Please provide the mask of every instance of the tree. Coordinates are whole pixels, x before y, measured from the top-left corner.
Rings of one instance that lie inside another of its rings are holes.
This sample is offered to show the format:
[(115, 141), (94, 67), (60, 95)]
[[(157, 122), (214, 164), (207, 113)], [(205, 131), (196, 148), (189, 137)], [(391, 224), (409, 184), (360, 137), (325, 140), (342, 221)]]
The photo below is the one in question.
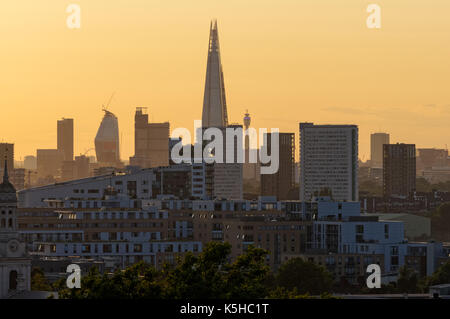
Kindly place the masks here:
[(223, 271), (227, 261), (227, 257), (230, 253), (231, 249), (231, 245), (227, 243), (224, 244), (216, 242), (211, 242), (206, 245), (202, 253), (196, 256), (191, 253), (187, 253), (182, 261), (173, 269), (169, 269), (166, 267), (165, 271), (166, 275), (165, 292), (166, 297), (178, 299), (189, 298), (197, 299), (198, 298), (225, 298), (225, 283), (223, 279)]
[(48, 291), (52, 290), (52, 288), (45, 276), (44, 273), (41, 268), (36, 267), (35, 269), (34, 267), (31, 273), (31, 290), (36, 291)]
[(81, 283), (81, 288), (77, 289), (67, 289), (65, 285), (65, 280), (59, 281), (56, 286), (59, 292), (60, 298), (77, 299), (139, 299), (143, 298), (150, 299), (157, 299), (162, 297), (162, 289), (158, 278), (159, 274), (153, 267), (143, 262), (140, 262), (129, 267), (123, 271), (118, 270), (113, 274), (100, 274), (97, 268), (92, 268), (87, 275), (82, 276)]
[(442, 284), (446, 284), (450, 283), (450, 261), (447, 261), (447, 262), (437, 269), (431, 276), (428, 281), (429, 286)]
[(207, 244), (200, 254), (187, 253), (184, 258), (180, 258), (175, 266), (165, 265), (161, 271), (156, 270), (151, 265), (141, 262), (129, 267), (122, 271), (117, 271), (113, 274), (100, 274), (96, 268), (91, 269), (88, 274), (82, 276), (80, 289), (66, 289), (65, 280), (60, 280), (55, 286), (59, 293), (60, 298), (83, 299), (105, 299), (109, 298), (118, 299), (135, 299), (140, 298), (151, 299), (166, 298), (170, 299), (229, 298), (266, 298), (268, 291), (267, 279), (271, 270), (264, 263), (267, 252), (261, 249), (250, 247), (231, 264), (230, 259), (231, 245), (227, 243), (212, 242)]
[(323, 267), (312, 262), (304, 260), (300, 258), (293, 258), (282, 265), (279, 270), (276, 279), (278, 286), (283, 287), (289, 290), (296, 288), (299, 294), (305, 294), (307, 293), (317, 295), (324, 293), (329, 292), (333, 283), (332, 275)]
[(191, 254), (187, 254), (182, 262), (181, 262), (172, 270), (168, 271), (166, 283), (166, 297), (180, 299), (189, 298), (213, 298), (217, 299), (226, 298), (237, 298), (241, 299), (250, 298), (264, 298), (267, 293), (267, 281), (270, 271), (269, 267), (264, 264), (264, 260), (267, 252), (250, 246), (245, 253), (238, 257), (236, 261), (232, 263), (229, 262), (229, 255), (231, 251), (231, 245), (227, 243), (210, 242), (205, 247), (204, 251), (198, 256)]
[(268, 292), (268, 283), (270, 272), (270, 268), (264, 263), (267, 251), (250, 246), (249, 246), (245, 254), (239, 256), (236, 261), (227, 267), (227, 270), (224, 275), (227, 288), (226, 298), (239, 299), (251, 299), (262, 298), (266, 296)]
[(419, 284), (419, 278), (417, 273), (412, 269), (405, 266), (404, 266), (400, 268), (399, 273), (399, 277), (397, 281), (397, 286), (398, 291), (402, 293), (416, 293), (420, 291)]

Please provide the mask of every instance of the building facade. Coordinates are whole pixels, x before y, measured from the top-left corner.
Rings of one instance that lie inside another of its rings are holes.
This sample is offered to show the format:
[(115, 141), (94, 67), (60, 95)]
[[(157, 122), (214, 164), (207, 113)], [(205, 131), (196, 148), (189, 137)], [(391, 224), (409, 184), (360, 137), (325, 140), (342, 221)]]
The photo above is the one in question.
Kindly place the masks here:
[(312, 197), (325, 191), (330, 192), (333, 199), (337, 200), (358, 201), (358, 127), (355, 125), (315, 125), (312, 123), (300, 123), (300, 201), (309, 201)]
[(111, 166), (113, 167), (120, 166), (120, 146), (119, 133), (118, 120), (116, 116), (110, 111), (104, 110), (105, 113), (98, 130), (95, 139), (95, 148), (97, 161), (100, 166)]
[(416, 152), (414, 144), (398, 144), (385, 144), (383, 150), (383, 194), (385, 198), (396, 197), (406, 198), (410, 196), (412, 192), (416, 190)]
[(31, 290), (31, 261), (27, 254), (25, 243), (23, 243), (19, 237), (17, 216), (17, 204), (16, 191), (14, 187), (9, 181), (7, 165), (5, 160), (3, 177), (3, 181), (0, 185), (0, 299), (13, 297), (14, 295)]
[(383, 164), (383, 145), (386, 144), (390, 144), (390, 135), (386, 133), (374, 133), (372, 134), (371, 135), (371, 156), (370, 160), (371, 164), (371, 167), (381, 168)]
[(74, 151), (74, 123), (73, 119), (68, 119), (64, 118), (57, 121), (57, 150), (61, 153), (62, 161), (73, 161)]
[(146, 114), (146, 108), (138, 107), (135, 114), (135, 155), (130, 158), (130, 165), (140, 166), (142, 168), (146, 168), (162, 166), (169, 166), (169, 143), (170, 125), (168, 122), (162, 123), (149, 123), (148, 118), (148, 114)]
[[(293, 199), (288, 197), (295, 186), (295, 133), (276, 133), (279, 137), (279, 168), (277, 172), (273, 174), (265, 174), (261, 175), (261, 196), (275, 196), (280, 200)], [(271, 133), (267, 133), (265, 141), (267, 144), (268, 153), (272, 154), (271, 140), (272, 142)]]

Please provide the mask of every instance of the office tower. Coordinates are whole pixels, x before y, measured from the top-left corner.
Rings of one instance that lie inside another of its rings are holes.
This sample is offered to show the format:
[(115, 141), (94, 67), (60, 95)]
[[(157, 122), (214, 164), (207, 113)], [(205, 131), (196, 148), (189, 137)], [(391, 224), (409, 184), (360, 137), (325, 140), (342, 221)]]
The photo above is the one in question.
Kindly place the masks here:
[[(265, 174), (261, 175), (261, 196), (276, 196), (278, 200), (284, 200), (291, 199), (289, 192), (294, 188), (295, 184), (294, 178), (295, 178), (295, 133), (279, 133), (279, 168), (277, 172), (273, 174)], [(271, 137), (272, 133), (266, 133), (266, 138), (268, 154), (272, 154), (272, 147), (271, 143), (272, 141)], [(268, 164), (262, 164), (263, 166)]]
[[(212, 177), (213, 185), (213, 197), (225, 199), (243, 199), (243, 164), (238, 159), (238, 146), (243, 147), (242, 143), (243, 137), (241, 134), (236, 134), (233, 139), (227, 139), (227, 135), (226, 130), (228, 129), (242, 132), (242, 125), (234, 124), (221, 129), (223, 137), (223, 163), (218, 163), (216, 162), (212, 164), (213, 178)], [(232, 162), (227, 162), (227, 150), (231, 150), (232, 148), (234, 156)]]
[(62, 156), (60, 152), (56, 149), (37, 149), (37, 171), (38, 177), (42, 178), (46, 178), (50, 176), (54, 178), (59, 174), (59, 169), (62, 163)]
[(386, 198), (393, 197), (407, 198), (416, 189), (416, 152), (414, 144), (400, 144), (387, 144), (383, 146), (383, 193)]
[(374, 133), (372, 134), (371, 135), (371, 167), (382, 167), (383, 163), (383, 145), (385, 144), (389, 144), (390, 142), (390, 135), (386, 133)]
[(331, 191), (331, 195), (334, 200), (358, 201), (358, 127), (355, 125), (315, 125), (312, 123), (300, 123), (300, 201), (309, 201), (313, 197), (322, 193)]
[(135, 116), (135, 155), (130, 158), (130, 165), (139, 166), (142, 168), (165, 166), (169, 166), (169, 145), (170, 125), (168, 122), (162, 123), (149, 123), (148, 119), (147, 108), (137, 106)]
[(202, 118), (202, 127), (226, 127), (228, 123), (227, 109), (225, 92), (224, 79), (220, 54), (220, 48), (218, 34), (217, 21), (211, 22), (210, 31), (207, 66), (205, 85)]
[(29, 155), (24, 157), (24, 168), (28, 170), (33, 170), (37, 169), (37, 161), (35, 156)]
[(3, 165), (5, 160), (7, 161), (7, 165), (9, 172), (12, 172), (14, 168), (14, 144), (10, 143), (0, 143), (0, 162), (2, 163), (0, 167), (0, 172), (3, 173)]
[(101, 166), (110, 166), (114, 167), (120, 165), (119, 137), (118, 118), (112, 113), (104, 109), (105, 113), (98, 130), (95, 139), (95, 146), (97, 161)]
[(57, 121), (57, 149), (61, 152), (63, 161), (73, 161), (74, 145), (74, 130), (73, 119), (67, 119), (63, 118), (63, 119)]

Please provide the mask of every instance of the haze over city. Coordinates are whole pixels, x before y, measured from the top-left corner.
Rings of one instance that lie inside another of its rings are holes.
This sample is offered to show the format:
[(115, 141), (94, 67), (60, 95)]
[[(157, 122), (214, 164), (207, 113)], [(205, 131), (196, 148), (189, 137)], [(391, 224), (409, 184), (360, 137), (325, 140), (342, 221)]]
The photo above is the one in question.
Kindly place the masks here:
[(82, 9), (81, 29), (71, 30), (65, 26), (67, 2), (21, 0), (1, 3), (0, 22), (2, 73), (0, 80), (0, 104), (3, 112), (0, 121), (0, 133), (4, 141), (14, 143), (16, 161), (35, 154), (37, 148), (55, 148), (56, 120), (63, 117), (74, 118), (75, 154), (83, 153), (94, 146), (94, 138), (103, 115), (102, 106), (116, 92), (109, 108), (118, 117), (121, 136), (121, 158), (126, 159), (134, 153), (134, 111), (137, 106), (147, 106), (151, 122), (170, 121), (171, 130), (178, 127), (192, 128), (194, 120), (201, 118), (205, 74), (206, 48), (209, 21), (215, 17), (219, 21), (221, 49), (230, 123), (241, 122), (246, 109), (251, 113), (253, 127), (279, 127), (281, 131), (298, 132), (298, 122), (355, 124), (359, 126), (359, 157), (368, 160), (370, 152), (370, 133), (377, 131), (390, 132), (392, 142), (415, 143), (417, 147), (446, 148), (450, 115), (450, 91), (448, 87), (450, 44), (448, 40), (450, 3), (444, 0), (435, 0), (432, 7), (425, 1), (377, 1), (383, 9), (382, 29), (370, 30), (365, 26), (367, 1), (340, 2), (331, 0), (278, 1), (276, 6), (270, 1), (171, 1), (78, 1)]

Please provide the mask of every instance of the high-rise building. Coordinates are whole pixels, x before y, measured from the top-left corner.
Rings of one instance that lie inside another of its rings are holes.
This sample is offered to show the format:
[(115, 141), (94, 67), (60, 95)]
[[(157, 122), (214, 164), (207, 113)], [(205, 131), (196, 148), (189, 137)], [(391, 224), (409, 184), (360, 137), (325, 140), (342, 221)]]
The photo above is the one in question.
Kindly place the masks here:
[(37, 168), (37, 163), (36, 156), (30, 155), (26, 156), (25, 155), (24, 162), (24, 168), (28, 170), (36, 170)]
[(2, 163), (0, 167), (0, 172), (3, 173), (3, 165), (5, 160), (7, 161), (7, 165), (9, 172), (12, 172), (14, 168), (14, 144), (12, 143), (0, 143), (0, 162)]
[(390, 135), (386, 133), (375, 133), (371, 134), (371, 156), (370, 160), (371, 164), (371, 167), (382, 167), (383, 163), (383, 145), (385, 144), (389, 144), (390, 142)]
[(97, 161), (100, 166), (110, 166), (114, 167), (120, 165), (119, 135), (118, 120), (116, 116), (111, 112), (104, 109), (105, 113), (98, 130), (95, 139), (95, 146)]
[(149, 123), (146, 108), (138, 107), (135, 114), (135, 155), (130, 158), (130, 165), (140, 166), (142, 168), (165, 166), (169, 166), (169, 145), (170, 125), (168, 122), (160, 123)]
[(358, 201), (358, 127), (355, 125), (315, 125), (312, 123), (300, 123), (300, 201), (309, 201), (316, 194), (331, 193), (332, 199), (337, 200)]
[(218, 33), (217, 21), (211, 22), (210, 31), (206, 77), (205, 84), (202, 120), (202, 127), (226, 127), (228, 124), (228, 120), (226, 100), (224, 80), (220, 54), (220, 49)]
[(50, 176), (55, 178), (59, 173), (60, 168), (62, 163), (62, 156), (60, 152), (56, 149), (37, 149), (37, 171), (38, 177), (42, 178), (46, 178)]
[(73, 161), (74, 147), (74, 130), (73, 119), (68, 119), (64, 118), (57, 121), (57, 148), (61, 155), (63, 161)]
[(397, 197), (406, 198), (411, 195), (411, 192), (415, 191), (416, 185), (416, 152), (414, 144), (398, 144), (385, 144), (383, 147), (383, 193), (386, 198), (393, 197)]
[[(228, 120), (224, 80), (220, 54), (220, 47), (219, 43), (217, 21), (211, 22), (210, 31), (206, 77), (205, 83), (204, 98), (202, 117), (202, 128), (199, 128), (201, 135), (208, 128), (214, 127), (222, 130), (223, 142), (223, 159), (222, 163), (218, 162), (212, 163), (203, 163), (203, 171), (208, 172), (206, 179), (207, 189), (204, 193), (204, 196), (210, 196), (223, 199), (243, 199), (243, 163), (237, 160), (237, 141), (239, 141), (242, 148), (242, 135), (232, 140), (227, 140), (226, 135), (226, 128), (242, 131), (242, 125), (236, 124), (228, 125)], [(226, 162), (226, 152), (234, 142), (234, 162)], [(206, 143), (200, 139), (194, 143), (202, 143), (202, 150)]]
[[(243, 136), (239, 134), (232, 139), (227, 139), (227, 134), (226, 132), (227, 128), (236, 132), (242, 132), (242, 125), (234, 124), (221, 129), (223, 137), (223, 163), (218, 163), (216, 162), (212, 164), (213, 168), (213, 195), (215, 198), (230, 199), (243, 199), (243, 163), (239, 162), (238, 153), (238, 149), (239, 145), (238, 141), (242, 142)], [(233, 162), (227, 162), (227, 151), (229, 151), (233, 148)], [(241, 142), (240, 147), (243, 146)]]
[[(293, 198), (289, 198), (290, 192), (295, 186), (295, 133), (279, 133), (279, 168), (277, 172), (273, 174), (265, 174), (261, 175), (261, 196), (276, 196), (278, 200), (294, 199)], [(268, 154), (272, 154), (272, 144), (271, 146), (272, 139), (271, 137), (272, 133), (266, 133), (267, 137), (266, 138)]]

